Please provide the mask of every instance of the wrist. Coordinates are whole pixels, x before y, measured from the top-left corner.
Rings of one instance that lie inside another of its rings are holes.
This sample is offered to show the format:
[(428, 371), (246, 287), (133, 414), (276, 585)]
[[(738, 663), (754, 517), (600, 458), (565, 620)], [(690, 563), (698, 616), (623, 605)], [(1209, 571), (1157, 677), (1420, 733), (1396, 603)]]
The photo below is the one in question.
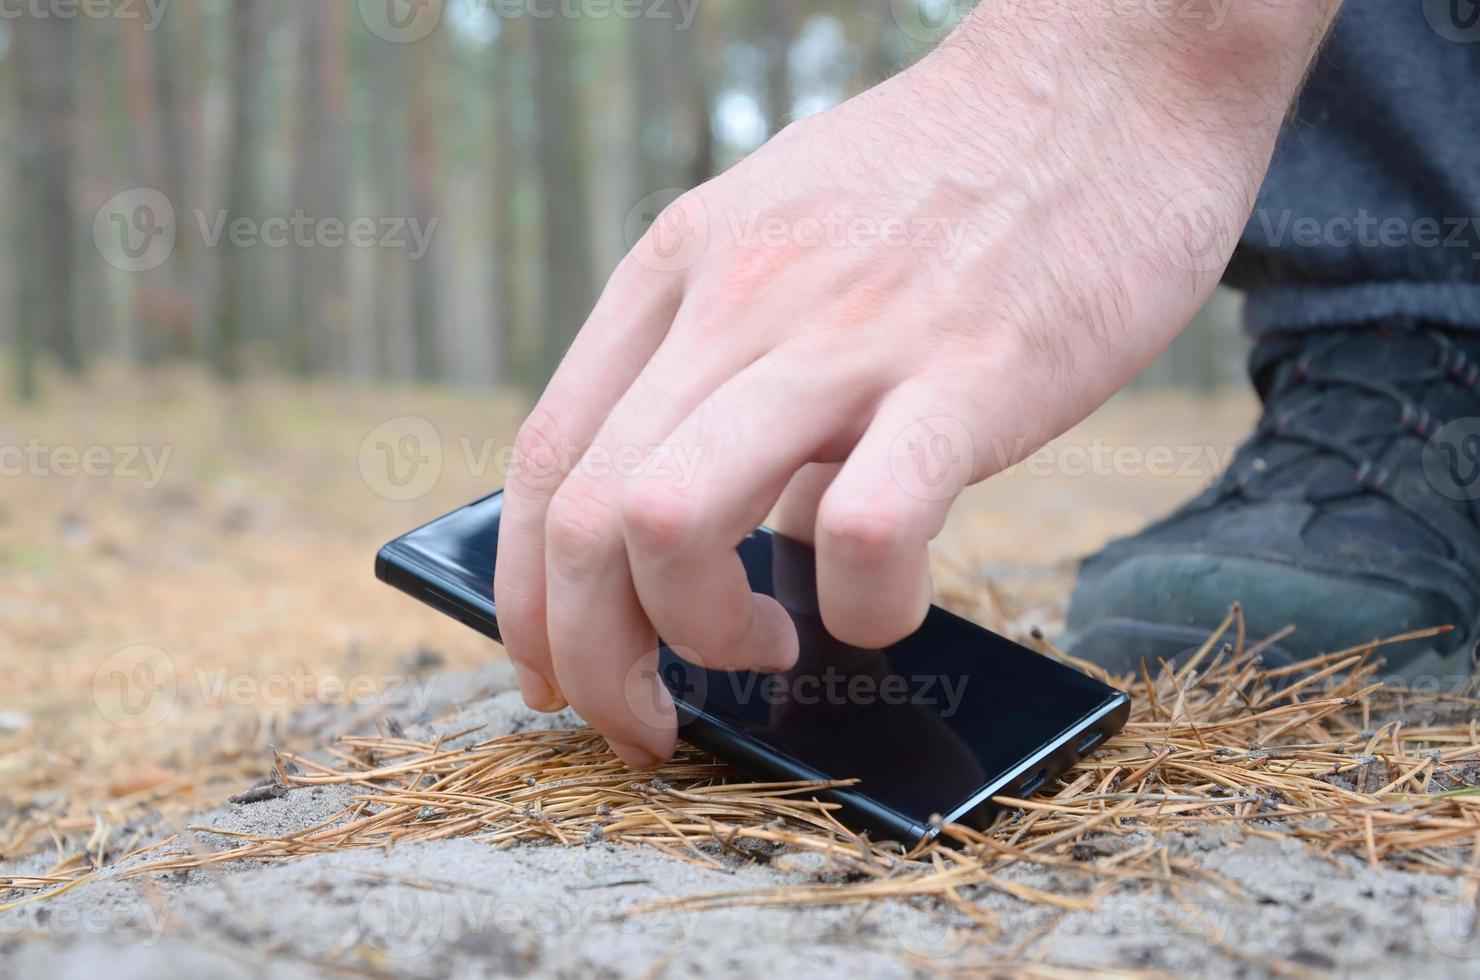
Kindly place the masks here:
[(985, 0), (942, 45), (942, 53), (988, 72), (1019, 51), (1042, 62), (1060, 63), (1067, 73), (1100, 77), (1131, 88), (1139, 97), (1161, 104), (1185, 118), (1188, 109), (1211, 113), (1214, 126), (1280, 122), (1341, 6), (1342, 0), (1089, 0), (1044, 3), (1040, 0)]

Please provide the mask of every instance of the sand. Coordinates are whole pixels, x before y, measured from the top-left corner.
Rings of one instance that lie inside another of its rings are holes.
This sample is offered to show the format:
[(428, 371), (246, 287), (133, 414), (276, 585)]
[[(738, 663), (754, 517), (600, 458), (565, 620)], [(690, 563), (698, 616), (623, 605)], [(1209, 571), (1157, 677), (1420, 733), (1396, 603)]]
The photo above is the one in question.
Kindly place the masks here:
[[(268, 744), (301, 752), (374, 724), (372, 706), (207, 698), (197, 672), (263, 683), (282, 676), (408, 677), (390, 716), (447, 730), (482, 723), (484, 737), (578, 720), (532, 715), (513, 694), (510, 676), (492, 644), (374, 581), (369, 559), (381, 541), (491, 490), (499, 474), (475, 471), (463, 446), (505, 445), (517, 418), (512, 403), (499, 413), (483, 393), (313, 391), (251, 381), (226, 393), (198, 377), (161, 375), (142, 386), (91, 382), (3, 420), (13, 442), (35, 434), (50, 446), (172, 446), (172, 465), (156, 489), (128, 480), (13, 479), (0, 506), (0, 664), (0, 818), (44, 799), (71, 799), (82, 822), (71, 844), (0, 864), (0, 876), (42, 873), (88, 838), (90, 809), (114, 806), (125, 789), (171, 811), (170, 820), (128, 814), (105, 846), (117, 854), (191, 823), (272, 835), (331, 817), (345, 797), (337, 788), (302, 788), (266, 802), (213, 806), (269, 765)], [(961, 895), (999, 916), (1002, 934), (983, 937), (959, 911), (930, 900), (834, 909), (741, 909), (620, 918), (619, 912), (654, 899), (809, 882), (829, 870), (799, 855), (716, 872), (622, 845), (527, 845), (500, 852), (477, 840), (447, 841), (121, 881), (119, 865), (70, 892), (0, 914), (0, 976), (33, 977), (564, 976), (807, 975), (899, 976), (940, 970), (1141, 970), (1215, 976), (1316, 973), (1424, 978), (1480, 975), (1480, 938), (1456, 880), (1368, 867), (1362, 859), (1225, 829), (1176, 836), (1173, 847), (1241, 886), (1241, 895), (1152, 888), (1102, 895), (1094, 912), (1063, 915), (984, 888)], [(939, 551), (960, 574), (937, 579), (968, 597), (971, 617), (1009, 636), (1058, 627), (1076, 557), (1168, 510), (1203, 486), (1254, 419), (1253, 400), (1243, 393), (1212, 399), (1166, 394), (1125, 396), (1044, 453), (1047, 473), (1030, 463), (970, 491), (953, 514)], [(441, 480), (424, 499), (389, 501), (368, 484), (354, 453), (390, 417), (427, 417), (441, 434)], [(148, 643), (172, 657), (181, 685), (168, 719), (144, 730), (120, 726), (100, 712), (95, 680), (112, 655)], [(1175, 448), (1176, 472), (1084, 468), (1082, 448)], [(1084, 879), (1021, 866), (1003, 876), (1059, 893), (1084, 888)], [(434, 650), (438, 673), (403, 666)], [(1086, 847), (1125, 848), (1135, 839), (1090, 839)], [(227, 839), (198, 834), (194, 846), (220, 850)]]
[[(10, 976), (153, 978), (168, 976), (280, 978), (360, 974), (403, 976), (747, 976), (800, 975), (903, 976), (951, 969), (1008, 973), (1123, 970), (1214, 976), (1316, 973), (1349, 976), (1473, 977), (1480, 969), (1480, 941), (1456, 880), (1370, 867), (1354, 856), (1324, 856), (1295, 840), (1273, 840), (1226, 827), (1179, 835), (1173, 850), (1242, 886), (1240, 899), (1218, 891), (1142, 889), (1103, 895), (1094, 911), (1063, 914), (988, 889), (962, 896), (995, 912), (1005, 926), (1000, 936), (986, 938), (957, 911), (934, 901), (887, 900), (861, 907), (658, 912), (623, 918), (621, 912), (652, 899), (804, 883), (830, 874), (820, 858), (797, 854), (716, 872), (647, 850), (615, 844), (521, 845), (498, 851), (473, 838), (409, 844), (384, 851), (343, 852), (269, 864), (243, 863), (119, 882), (113, 874), (145, 859), (136, 856), (71, 892), (0, 915), (0, 955)], [(389, 711), (411, 729), (430, 718), (442, 732), (481, 723), (483, 738), (529, 728), (578, 724), (573, 715), (535, 716), (520, 703), (505, 664), (446, 675)], [(187, 823), (262, 834), (281, 833), (332, 817), (351, 791), (332, 786), (295, 788), (280, 798), (226, 805), (194, 816)], [(1082, 888), (1048, 868), (1009, 871), (1005, 877), (1051, 891)], [(40, 873), (57, 859), (52, 852), (0, 866), (0, 874)], [(198, 833), (189, 846), (214, 850), (229, 846), (226, 837)], [(1121, 849), (1134, 840), (1104, 838), (1088, 844)]]

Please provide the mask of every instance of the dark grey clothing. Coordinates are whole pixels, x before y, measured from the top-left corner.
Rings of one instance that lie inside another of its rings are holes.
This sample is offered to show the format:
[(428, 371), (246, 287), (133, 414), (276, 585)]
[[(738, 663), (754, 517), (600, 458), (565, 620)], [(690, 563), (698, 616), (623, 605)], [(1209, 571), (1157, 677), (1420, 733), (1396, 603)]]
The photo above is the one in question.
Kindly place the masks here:
[(1348, 0), (1281, 139), (1255, 211), (1225, 281), (1248, 293), (1245, 318), (1256, 333), (1357, 323), (1397, 315), (1480, 329), (1480, 4), (1474, 0)]

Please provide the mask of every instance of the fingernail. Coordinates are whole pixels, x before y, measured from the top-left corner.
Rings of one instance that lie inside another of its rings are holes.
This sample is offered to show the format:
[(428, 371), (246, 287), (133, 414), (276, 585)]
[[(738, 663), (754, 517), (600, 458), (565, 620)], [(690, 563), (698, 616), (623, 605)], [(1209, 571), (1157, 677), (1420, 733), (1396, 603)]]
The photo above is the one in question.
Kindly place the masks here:
[(648, 769), (656, 766), (663, 761), (661, 757), (641, 746), (608, 740), (610, 748), (625, 763), (632, 769)]
[(540, 674), (516, 662), (514, 666), (517, 682), (524, 701), (533, 710), (548, 713), (562, 710), (566, 705), (565, 699), (548, 684)]

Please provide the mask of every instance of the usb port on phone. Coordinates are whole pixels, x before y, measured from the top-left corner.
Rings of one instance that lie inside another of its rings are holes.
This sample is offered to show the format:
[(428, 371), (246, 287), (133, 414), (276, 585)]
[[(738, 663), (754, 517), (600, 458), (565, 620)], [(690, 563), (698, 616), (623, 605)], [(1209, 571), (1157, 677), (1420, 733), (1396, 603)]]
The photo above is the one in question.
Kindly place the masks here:
[(1081, 756), (1093, 750), (1103, 739), (1103, 731), (1099, 729), (1095, 729), (1082, 738), (1078, 746), (1077, 751)]
[(1044, 784), (1046, 780), (1046, 769), (1040, 769), (1021, 786), (1020, 795), (1023, 798), (1030, 796), (1041, 788)]

